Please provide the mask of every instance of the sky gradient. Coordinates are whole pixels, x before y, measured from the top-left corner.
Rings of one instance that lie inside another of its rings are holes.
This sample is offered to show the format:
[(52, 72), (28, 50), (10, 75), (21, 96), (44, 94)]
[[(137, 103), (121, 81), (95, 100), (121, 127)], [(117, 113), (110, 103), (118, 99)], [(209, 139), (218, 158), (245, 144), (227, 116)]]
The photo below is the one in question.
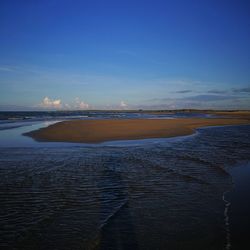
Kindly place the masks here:
[(33, 1), (29, 0), (2, 0), (0, 4), (0, 110), (79, 109), (176, 109), (180, 108), (221, 109), (250, 109), (250, 2), (241, 0), (198, 0), (132, 1), (60, 0)]

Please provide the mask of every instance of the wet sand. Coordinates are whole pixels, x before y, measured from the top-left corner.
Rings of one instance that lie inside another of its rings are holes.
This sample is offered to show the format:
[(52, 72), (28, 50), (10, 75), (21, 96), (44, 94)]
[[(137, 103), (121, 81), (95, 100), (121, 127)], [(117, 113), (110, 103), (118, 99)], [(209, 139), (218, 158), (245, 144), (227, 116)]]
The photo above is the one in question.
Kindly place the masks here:
[(250, 120), (248, 116), (232, 118), (216, 118), (212, 119), (202, 118), (167, 119), (140, 119), (112, 120), (79, 120), (65, 121), (54, 124), (47, 127), (24, 134), (33, 138), (38, 141), (65, 142), (99, 143), (100, 142), (119, 140), (147, 139), (152, 138), (162, 138), (188, 135), (194, 133), (195, 129), (202, 127), (211, 126), (236, 125), (241, 125), (250, 124)]

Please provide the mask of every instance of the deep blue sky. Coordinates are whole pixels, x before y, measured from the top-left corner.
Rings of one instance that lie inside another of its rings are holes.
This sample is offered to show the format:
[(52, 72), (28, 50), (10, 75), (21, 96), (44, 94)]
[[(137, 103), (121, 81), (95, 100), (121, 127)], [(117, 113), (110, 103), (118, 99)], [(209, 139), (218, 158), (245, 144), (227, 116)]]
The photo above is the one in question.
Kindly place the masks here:
[(0, 8), (0, 109), (65, 108), (69, 109), (86, 108), (233, 108), (250, 109), (250, 0), (167, 0), (163, 1), (155, 0), (148, 1), (90, 0), (75, 1), (71, 0), (43, 0), (39, 1), (25, 0), (1, 0)]

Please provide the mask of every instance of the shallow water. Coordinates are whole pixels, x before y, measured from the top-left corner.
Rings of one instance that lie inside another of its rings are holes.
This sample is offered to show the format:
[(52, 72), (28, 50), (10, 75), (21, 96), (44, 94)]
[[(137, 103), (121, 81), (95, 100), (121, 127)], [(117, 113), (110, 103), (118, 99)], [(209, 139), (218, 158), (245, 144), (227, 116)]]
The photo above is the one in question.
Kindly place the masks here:
[(249, 237), (250, 225), (249, 227), (250, 211), (250, 202), (249, 198), (250, 186), (250, 163), (246, 164), (241, 164), (238, 166), (229, 170), (232, 176), (234, 184), (233, 189), (228, 192), (226, 196), (230, 203), (229, 213), (229, 225), (231, 241), (231, 249), (246, 249), (250, 248)]
[[(250, 158), (250, 126), (227, 126), (201, 129), (194, 135), (175, 139), (153, 140), (145, 140), (130, 142), (115, 142), (96, 146), (65, 144), (35, 143), (30, 145), (23, 142), (17, 145), (2, 146), (0, 150), (0, 194), (1, 208), (0, 213), (1, 249), (154, 249), (226, 249), (228, 242), (227, 237), (228, 233), (225, 221), (225, 210), (226, 204), (222, 198), (224, 193), (233, 187), (231, 175), (227, 172), (240, 162), (248, 162)], [(229, 228), (232, 235), (234, 229)], [(21, 137), (18, 131), (16, 137)], [(15, 131), (20, 128), (10, 130)]]
[(44, 145), (38, 143), (31, 138), (27, 136), (23, 136), (23, 134), (30, 131), (39, 129), (43, 127), (46, 127), (52, 124), (59, 122), (60, 121), (56, 120), (54, 121), (34, 122), (27, 122), (23, 123), (17, 122), (13, 124), (16, 124), (8, 127), (4, 123), (4, 127), (0, 125), (0, 148), (11, 147), (37, 147), (42, 146)]

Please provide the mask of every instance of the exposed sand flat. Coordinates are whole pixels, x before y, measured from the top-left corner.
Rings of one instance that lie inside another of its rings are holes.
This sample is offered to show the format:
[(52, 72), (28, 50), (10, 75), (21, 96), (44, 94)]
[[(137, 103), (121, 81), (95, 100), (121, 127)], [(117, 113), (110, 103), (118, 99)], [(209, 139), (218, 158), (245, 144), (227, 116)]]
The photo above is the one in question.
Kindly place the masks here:
[(208, 114), (226, 116), (237, 117), (246, 118), (250, 118), (250, 111), (248, 110), (239, 110), (221, 111), (217, 111), (199, 110), (177, 110), (167, 111), (161, 110), (163, 111), (158, 110), (160, 111), (142, 111), (142, 113), (146, 113), (150, 114), (161, 115), (168, 114), (183, 113), (190, 114), (188, 113), (204, 114)]
[(95, 143), (114, 140), (129, 140), (136, 139), (157, 138), (172, 137), (192, 134), (196, 128), (208, 126), (227, 125), (237, 125), (250, 124), (250, 119), (217, 118), (213, 119), (201, 118), (186, 118), (182, 119), (137, 119), (115, 120), (81, 120), (63, 121), (41, 129), (24, 134), (30, 136), (36, 140), (41, 141), (68, 142), (74, 142)]
[(243, 119), (245, 118), (250, 119), (250, 111), (214, 111), (216, 112), (212, 112), (212, 114), (223, 116), (232, 117), (243, 118)]

